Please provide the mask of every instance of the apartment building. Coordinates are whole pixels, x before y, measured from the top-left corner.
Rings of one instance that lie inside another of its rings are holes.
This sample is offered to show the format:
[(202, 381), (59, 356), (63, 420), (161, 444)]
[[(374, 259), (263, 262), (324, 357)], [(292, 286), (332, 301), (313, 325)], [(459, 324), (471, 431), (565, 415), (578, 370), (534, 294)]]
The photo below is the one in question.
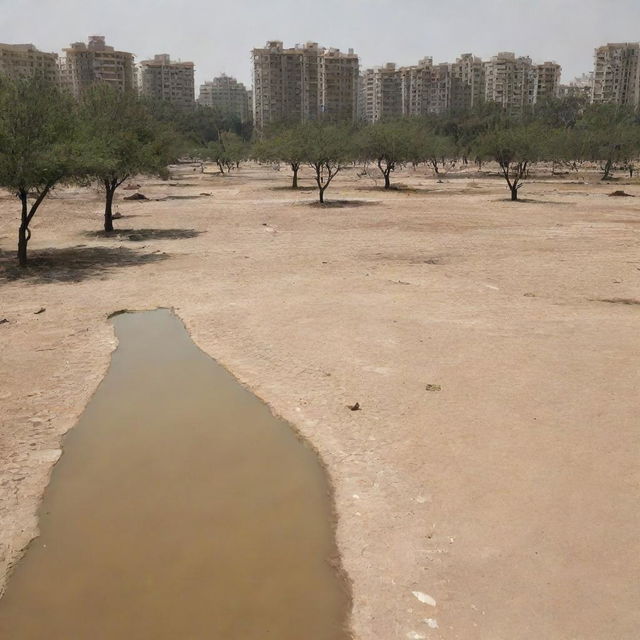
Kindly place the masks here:
[(449, 108), (454, 111), (463, 111), (474, 107), (483, 102), (485, 98), (485, 69), (482, 60), (470, 53), (464, 53), (450, 65), (451, 81), (451, 97), (449, 101)]
[(70, 91), (75, 97), (79, 97), (87, 88), (97, 83), (106, 83), (122, 91), (135, 89), (135, 76), (134, 57), (132, 53), (114, 50), (111, 46), (106, 45), (105, 36), (89, 36), (87, 44), (80, 42), (72, 43), (70, 47), (63, 50), (64, 54), (60, 64), (60, 77), (62, 85)]
[(238, 117), (241, 122), (247, 122), (251, 118), (250, 101), (250, 94), (243, 83), (232, 77), (222, 74), (222, 75), (204, 83), (200, 87), (199, 92), (198, 103), (203, 106), (213, 107), (224, 113), (232, 114)]
[(29, 77), (37, 75), (53, 83), (58, 83), (58, 54), (39, 51), (33, 44), (8, 44), (0, 43), (0, 75), (7, 76), (11, 78)]
[(517, 57), (512, 52), (502, 52), (485, 62), (470, 53), (463, 54), (453, 63), (434, 64), (432, 58), (426, 57), (420, 60), (417, 65), (397, 68), (394, 64), (388, 63), (382, 67), (365, 70), (361, 79), (361, 101), (360, 118), (371, 123), (383, 118), (437, 114), (465, 111), (487, 101), (498, 102), (509, 115), (518, 116), (528, 106), (549, 96), (558, 95), (561, 68), (555, 61), (534, 65), (529, 57)]
[(591, 99), (593, 103), (611, 103), (621, 105), (629, 105), (638, 109), (640, 105), (640, 43), (612, 43), (596, 48), (594, 59), (594, 72)]
[(359, 64), (357, 55), (350, 49), (348, 53), (343, 53), (336, 49), (323, 48), (312, 42), (285, 49), (281, 41), (269, 41), (264, 48), (252, 50), (253, 72), (253, 116), (256, 127), (260, 129), (270, 122), (285, 121), (305, 121), (323, 118), (334, 120), (354, 120), (357, 115), (357, 97)]
[(547, 61), (541, 64), (534, 65), (533, 70), (533, 76), (534, 84), (532, 105), (547, 99), (560, 96), (560, 86), (561, 68), (559, 64), (551, 61)]
[(158, 54), (152, 59), (139, 62), (139, 89), (142, 96), (154, 99), (167, 101), (178, 107), (188, 109), (194, 107), (195, 103), (194, 82), (194, 66), (193, 62), (172, 61), (169, 54)]
[(424, 57), (416, 65), (397, 68), (393, 63), (388, 63), (382, 67), (369, 69), (363, 73), (361, 95), (365, 108), (361, 110), (361, 117), (368, 122), (374, 122), (380, 119), (443, 113), (470, 108), (484, 99), (484, 68), (481, 60), (471, 54), (464, 54), (452, 64), (444, 63), (434, 65), (431, 57)]
[(527, 106), (534, 104), (535, 76), (531, 59), (526, 56), (517, 56), (511, 52), (501, 52), (484, 63), (485, 73), (485, 101), (499, 104), (510, 116), (517, 116), (522, 114)]
[(369, 69), (363, 73), (362, 92), (362, 99), (364, 106), (364, 114), (366, 122), (374, 122), (384, 119), (396, 118), (403, 115), (403, 103), (402, 76), (395, 64), (390, 62), (381, 67)]

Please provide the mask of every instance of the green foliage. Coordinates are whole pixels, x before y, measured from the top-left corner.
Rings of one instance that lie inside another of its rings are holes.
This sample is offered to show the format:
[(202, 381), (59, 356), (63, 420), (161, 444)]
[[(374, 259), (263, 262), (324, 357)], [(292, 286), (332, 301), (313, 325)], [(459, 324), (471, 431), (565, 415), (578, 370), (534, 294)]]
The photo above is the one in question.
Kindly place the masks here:
[(320, 204), (324, 202), (324, 193), (335, 176), (351, 161), (357, 156), (351, 128), (342, 125), (313, 122), (302, 125), (300, 129), (300, 139), (302, 146), (301, 159), (313, 169), (318, 190)]
[(361, 159), (375, 161), (384, 178), (386, 189), (390, 188), (390, 174), (401, 164), (410, 160), (414, 140), (411, 128), (403, 121), (394, 121), (392, 122), (378, 122), (365, 127), (358, 132), (356, 141), (358, 154)]
[(113, 231), (111, 207), (115, 190), (127, 179), (139, 173), (159, 175), (169, 163), (177, 158), (179, 149), (178, 142), (171, 128), (155, 119), (145, 103), (133, 92), (121, 92), (107, 85), (96, 85), (83, 96), (79, 108), (79, 128), (84, 150), (84, 175), (90, 179), (96, 180), (105, 189), (105, 231)]
[(621, 163), (628, 167), (640, 153), (640, 126), (637, 116), (632, 109), (610, 104), (589, 105), (585, 111), (584, 118), (575, 126), (581, 137), (581, 149), (584, 159), (599, 163), (603, 172), (602, 180), (609, 179), (616, 164)]
[(196, 105), (193, 109), (180, 108), (166, 101), (155, 101), (147, 100), (145, 103), (152, 116), (158, 121), (171, 126), (182, 139), (186, 148), (197, 146), (205, 146), (212, 142), (219, 140), (219, 132), (226, 131), (235, 133), (245, 141), (249, 141), (252, 136), (252, 123), (242, 123), (236, 115), (222, 112), (214, 108), (200, 105)]
[(18, 236), (18, 258), (21, 266), (27, 266), (27, 245), (31, 235), (29, 225), (40, 205), (55, 184), (77, 172), (79, 164), (75, 138), (74, 106), (69, 97), (39, 77), (12, 81), (5, 78), (0, 79), (0, 185), (15, 193), (21, 203), (21, 219)]
[(477, 141), (475, 147), (478, 157), (497, 162), (511, 192), (511, 199), (515, 201), (518, 197), (518, 191), (522, 186), (527, 175), (531, 164), (542, 160), (549, 159), (550, 153), (548, 130), (538, 123), (524, 125), (517, 125), (499, 129), (495, 129), (482, 135)]

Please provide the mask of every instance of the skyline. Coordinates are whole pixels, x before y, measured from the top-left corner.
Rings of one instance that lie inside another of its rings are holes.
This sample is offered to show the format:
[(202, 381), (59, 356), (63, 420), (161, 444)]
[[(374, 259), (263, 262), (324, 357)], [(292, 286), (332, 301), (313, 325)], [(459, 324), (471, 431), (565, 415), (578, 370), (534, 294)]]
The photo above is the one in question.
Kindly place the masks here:
[[(393, 62), (401, 66), (411, 65), (427, 55), (436, 62), (452, 62), (463, 52), (487, 59), (503, 50), (530, 56), (534, 62), (555, 61), (562, 66), (562, 83), (568, 83), (575, 77), (593, 69), (593, 49), (608, 42), (639, 41), (640, 35), (635, 25), (640, 24), (640, 2), (622, 0), (617, 3), (615, 13), (602, 0), (566, 0), (559, 5), (551, 0), (528, 2), (521, 0), (488, 0), (480, 5), (470, 6), (461, 0), (451, 0), (445, 7), (431, 0), (325, 0), (319, 5), (315, 2), (241, 0), (229, 7), (220, 2), (192, 1), (190, 8), (200, 19), (176, 30), (176, 6), (164, 1), (139, 0), (135, 5), (119, 0), (112, 1), (113, 10), (106, 15), (95, 0), (64, 0), (64, 11), (51, 0), (0, 0), (0, 41), (10, 43), (32, 43), (41, 50), (59, 53), (72, 42), (85, 41), (89, 35), (104, 35), (109, 45), (135, 54), (137, 61), (148, 59), (159, 53), (169, 53), (172, 59), (195, 62), (197, 86), (223, 73), (233, 76), (251, 88), (251, 49), (264, 46), (267, 40), (282, 40), (286, 47), (310, 41), (345, 51), (352, 47), (359, 56), (362, 69)], [(37, 21), (20, 20), (26, 13), (39, 16)], [(323, 8), (315, 15), (299, 7)], [(477, 29), (478, 23), (491, 28)], [(565, 35), (571, 26), (571, 39)]]

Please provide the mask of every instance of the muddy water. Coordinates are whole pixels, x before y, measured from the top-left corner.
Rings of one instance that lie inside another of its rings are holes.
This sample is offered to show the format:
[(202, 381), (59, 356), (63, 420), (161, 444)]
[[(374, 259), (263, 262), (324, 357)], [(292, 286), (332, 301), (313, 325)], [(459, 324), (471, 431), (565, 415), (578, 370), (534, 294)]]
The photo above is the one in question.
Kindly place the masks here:
[(10, 640), (233, 640), (237, 639), (310, 640), (344, 640), (349, 601), (344, 583), (328, 561), (335, 555), (327, 480), (315, 454), (297, 439), (289, 426), (273, 417), (267, 407), (192, 343), (181, 322), (167, 310), (119, 315), (113, 319), (119, 342), (107, 374), (78, 423), (64, 440), (64, 455), (56, 467), (40, 513), (40, 534), (15, 570), (0, 604), (0, 638)]

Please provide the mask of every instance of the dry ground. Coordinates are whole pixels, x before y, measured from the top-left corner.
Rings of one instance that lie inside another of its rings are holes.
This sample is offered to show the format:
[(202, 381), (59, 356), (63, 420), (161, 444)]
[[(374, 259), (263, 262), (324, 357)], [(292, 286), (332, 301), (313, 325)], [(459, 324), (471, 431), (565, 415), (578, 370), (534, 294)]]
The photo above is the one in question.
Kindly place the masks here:
[[(638, 469), (640, 326), (640, 198), (608, 198), (615, 187), (640, 196), (639, 185), (582, 184), (575, 177), (531, 182), (521, 194), (530, 201), (510, 204), (503, 181), (461, 176), (438, 183), (422, 169), (395, 177), (413, 189), (384, 193), (351, 170), (338, 177), (327, 193), (329, 199), (358, 200), (358, 206), (310, 208), (314, 193), (286, 191), (288, 172), (247, 166), (227, 177), (186, 172), (167, 183), (147, 179), (140, 190), (159, 201), (119, 203), (118, 227), (132, 230), (110, 238), (100, 236), (99, 194), (78, 189), (58, 190), (36, 216), (30, 248), (34, 266), (18, 280), (12, 267), (18, 208), (8, 193), (0, 197), (0, 261), (6, 269), (0, 279), (1, 358), (0, 415), (0, 577), (37, 532), (36, 509), (65, 432), (72, 427), (104, 373), (116, 341), (106, 315), (121, 308), (174, 307), (200, 345), (299, 429), (319, 451), (333, 481), (338, 515), (337, 540), (354, 591), (352, 625), (356, 639), (631, 639), (640, 636)], [(436, 606), (421, 601), (411, 592), (429, 594)], [(362, 411), (345, 408), (358, 401)]]

